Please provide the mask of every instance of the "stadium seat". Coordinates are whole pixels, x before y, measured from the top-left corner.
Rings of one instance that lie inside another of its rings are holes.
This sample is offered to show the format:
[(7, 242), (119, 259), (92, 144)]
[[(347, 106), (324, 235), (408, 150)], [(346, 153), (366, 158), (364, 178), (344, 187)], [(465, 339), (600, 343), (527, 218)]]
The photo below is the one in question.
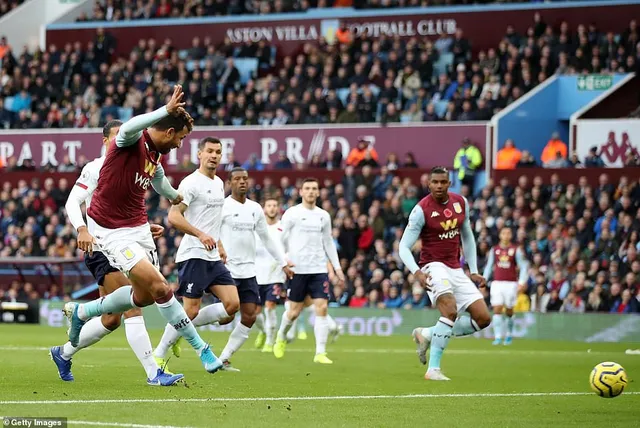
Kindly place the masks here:
[(258, 59), (254, 58), (236, 58), (234, 61), (235, 65), (238, 70), (240, 74), (240, 82), (243, 86), (250, 80), (255, 77), (258, 69)]
[(453, 53), (443, 53), (438, 60), (434, 65), (434, 75), (438, 76), (439, 75), (448, 72), (448, 68), (452, 65), (453, 61)]
[(336, 94), (338, 98), (339, 98), (343, 105), (346, 105), (347, 103), (347, 99), (350, 91), (349, 88), (340, 88), (336, 90)]
[(435, 104), (435, 111), (438, 116), (441, 117), (445, 114), (447, 109), (448, 101), (444, 100), (440, 100), (442, 101), (437, 101)]
[(118, 115), (120, 120), (124, 122), (125, 122), (132, 118), (133, 116), (133, 109), (129, 107), (119, 107), (118, 110)]

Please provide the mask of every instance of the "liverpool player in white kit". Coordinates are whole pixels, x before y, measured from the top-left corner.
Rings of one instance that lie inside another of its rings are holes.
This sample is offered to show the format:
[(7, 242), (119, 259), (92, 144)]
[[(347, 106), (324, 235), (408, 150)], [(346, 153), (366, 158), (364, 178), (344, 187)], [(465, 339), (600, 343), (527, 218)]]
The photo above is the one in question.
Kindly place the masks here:
[(221, 240), (227, 253), (227, 266), (237, 286), (240, 303), (241, 320), (234, 329), (220, 357), (224, 365), (223, 370), (239, 371), (230, 365), (229, 360), (234, 353), (241, 347), (248, 338), (250, 330), (256, 319), (257, 307), (260, 303), (260, 294), (256, 274), (256, 234), (268, 252), (275, 261), (275, 268), (291, 278), (293, 273), (285, 259), (283, 249), (272, 240), (262, 208), (259, 204), (246, 198), (249, 177), (247, 171), (241, 168), (233, 168), (228, 175), (231, 188), (231, 195), (226, 198), (223, 210), (221, 232)]
[[(181, 374), (172, 375), (164, 372), (153, 359), (151, 343), (143, 320), (141, 308), (133, 308), (123, 314), (106, 314), (92, 319), (84, 325), (80, 333), (78, 346), (75, 347), (69, 342), (62, 346), (51, 347), (50, 354), (57, 367), (61, 379), (65, 381), (74, 381), (71, 371), (71, 359), (77, 352), (96, 343), (120, 326), (122, 316), (124, 316), (125, 331), (128, 342), (145, 370), (148, 384), (156, 386), (171, 386), (183, 378)], [(85, 253), (85, 263), (98, 283), (100, 295), (104, 296), (129, 283), (128, 279), (117, 269), (111, 266), (106, 256), (99, 251), (92, 250), (93, 244), (82, 214), (81, 205), (90, 206), (93, 192), (97, 186), (100, 170), (105, 160), (104, 155), (88, 163), (83, 169), (70, 194), (65, 206), (70, 222), (78, 233), (78, 248), (85, 248), (90, 245), (89, 251)], [(107, 123), (103, 129), (103, 144), (105, 149), (117, 134), (122, 122), (114, 120)], [(164, 228), (158, 225), (150, 225), (154, 237), (161, 236)], [(68, 310), (63, 310), (68, 317), (72, 315)]]
[[(280, 294), (287, 275), (277, 267), (277, 261), (270, 254), (260, 239), (256, 239), (256, 278), (259, 286), (260, 296), (260, 302), (258, 307), (255, 325), (258, 330), (255, 346), (263, 352), (273, 352), (273, 348), (277, 326), (276, 307), (281, 298)], [(264, 202), (264, 213), (268, 228), (268, 231), (276, 245), (282, 246), (282, 230), (278, 215), (280, 209), (278, 200), (273, 197)]]
[(99, 250), (106, 255), (112, 266), (116, 267), (128, 276), (133, 286), (120, 287), (112, 293), (92, 302), (75, 305), (71, 319), (69, 338), (72, 345), (77, 346), (82, 326), (90, 319), (106, 313), (120, 313), (136, 307), (143, 307), (156, 303), (160, 314), (191, 344), (198, 354), (205, 369), (212, 374), (223, 365), (201, 338), (180, 304), (175, 298), (166, 280), (159, 272), (157, 254), (148, 222), (144, 195), (149, 185), (154, 182), (154, 188), (175, 205), (181, 202), (182, 198), (166, 179), (160, 160), (161, 155), (181, 146), (183, 138), (192, 131), (193, 120), (184, 109), (182, 86), (176, 85), (172, 97), (167, 105), (153, 112), (135, 117), (121, 126), (114, 143), (109, 147), (88, 212), (88, 228)]
[(526, 285), (528, 273), (528, 265), (521, 249), (512, 243), (513, 234), (510, 228), (504, 226), (500, 231), (499, 236), (500, 240), (499, 244), (490, 250), (483, 276), (488, 280), (491, 275), (493, 280), (490, 284), (490, 299), (494, 314), (492, 320), (495, 339), (493, 345), (500, 345), (504, 336), (504, 345), (512, 344), (513, 324), (513, 309), (516, 304), (518, 285)]
[[(440, 365), (441, 358), (451, 336), (465, 336), (481, 330), (490, 324), (491, 317), (483, 298), (473, 281), (484, 287), (484, 278), (478, 274), (476, 246), (469, 218), (469, 207), (466, 199), (460, 195), (448, 191), (450, 185), (448, 169), (441, 167), (431, 169), (429, 185), (431, 194), (421, 200), (413, 209), (400, 243), (399, 254), (405, 265), (420, 283), (427, 289), (431, 302), (440, 311), (441, 316), (435, 326), (428, 328), (418, 328), (413, 331), (413, 336), (418, 348), (418, 355), (422, 364), (426, 364), (426, 352), (430, 345), (429, 367), (424, 377), (428, 380), (450, 380), (441, 372)], [(467, 277), (461, 268), (460, 257), (460, 243), (471, 273), (471, 278)], [(415, 262), (411, 249), (419, 238), (422, 242), (419, 264)], [(466, 311), (471, 315), (458, 317), (458, 314)]]
[(303, 181), (301, 189), (302, 203), (288, 209), (282, 217), (283, 239), (285, 250), (294, 266), (295, 274), (289, 283), (288, 292), (289, 308), (283, 315), (274, 350), (275, 358), (283, 358), (286, 348), (286, 336), (294, 320), (298, 318), (307, 296), (312, 298), (316, 313), (314, 331), (316, 342), (316, 354), (313, 362), (324, 364), (332, 364), (326, 353), (326, 345), (329, 334), (329, 327), (327, 316), (330, 283), (328, 277), (327, 260), (331, 262), (339, 282), (344, 283), (344, 275), (341, 268), (336, 248), (331, 233), (331, 218), (326, 211), (316, 206), (316, 202), (319, 196), (319, 185), (316, 179), (308, 178)]

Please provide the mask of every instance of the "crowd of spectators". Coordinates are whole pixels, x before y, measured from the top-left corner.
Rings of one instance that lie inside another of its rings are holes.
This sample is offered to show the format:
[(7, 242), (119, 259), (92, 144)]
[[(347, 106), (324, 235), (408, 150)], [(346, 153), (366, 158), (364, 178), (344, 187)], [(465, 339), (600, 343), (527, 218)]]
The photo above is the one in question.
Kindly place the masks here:
[(25, 1), (26, 0), (0, 0), (0, 17), (1, 17), (15, 8)]
[[(598, 186), (590, 187), (585, 176), (576, 184), (563, 185), (555, 174), (546, 186), (539, 177), (521, 176), (516, 184), (505, 180), (489, 184), (477, 195), (469, 194), (466, 185), (461, 192), (470, 200), (472, 227), (476, 235), (479, 265), (482, 269), (502, 227), (510, 227), (529, 261), (528, 282), (520, 287), (516, 311), (559, 311), (638, 312), (640, 285), (640, 179), (623, 177), (618, 183), (609, 183), (607, 174), (601, 174)], [(345, 288), (334, 285), (331, 291), (331, 306), (422, 309), (431, 305), (423, 290), (405, 269), (398, 255), (398, 244), (410, 211), (421, 198), (428, 194), (428, 174), (422, 175), (417, 183), (398, 177), (384, 165), (376, 175), (369, 165), (359, 171), (347, 165), (341, 182), (322, 181), (319, 205), (330, 213), (333, 220), (333, 234), (347, 279)], [(74, 233), (64, 214), (63, 206), (70, 184), (63, 178), (58, 184), (47, 178), (42, 184), (35, 178), (29, 183), (23, 180), (15, 187), (5, 183), (0, 194), (0, 257), (52, 256), (69, 258), (82, 255), (75, 245)], [(175, 252), (181, 238), (177, 232), (166, 224), (168, 202), (149, 191), (148, 207), (151, 222), (166, 225), (165, 236), (156, 242), (163, 274), (175, 285), (176, 279)], [(267, 177), (260, 183), (251, 180), (249, 198), (260, 201), (269, 196), (280, 198), (283, 210), (300, 201), (296, 184), (285, 176), (276, 182)]]
[[(472, 55), (471, 44), (460, 27), (452, 37), (444, 34), (436, 40), (417, 38), (404, 39), (384, 37), (375, 40), (347, 35), (342, 42), (328, 45), (322, 40), (319, 46), (307, 43), (299, 54), (275, 60), (272, 49), (264, 41), (235, 47), (228, 37), (218, 46), (208, 37), (193, 39), (191, 48), (180, 51), (168, 40), (141, 40), (128, 57), (115, 58), (116, 39), (103, 29), (98, 29), (94, 39), (85, 46), (79, 42), (58, 47), (51, 44), (46, 52), (12, 52), (5, 40), (0, 78), (0, 127), (24, 128), (99, 126), (110, 119), (146, 112), (162, 105), (174, 82), (182, 83), (186, 90), (187, 108), (199, 125), (262, 125), (379, 122), (402, 122), (486, 120), (553, 74), (636, 70), (638, 63), (635, 57), (638, 33), (635, 19), (618, 37), (612, 32), (604, 34), (592, 25), (571, 29), (565, 21), (556, 29), (544, 22), (538, 13), (523, 34), (510, 26), (495, 48)], [(260, 74), (244, 81), (235, 62), (239, 58), (258, 58)], [(441, 74), (434, 67), (444, 55), (452, 61)]]

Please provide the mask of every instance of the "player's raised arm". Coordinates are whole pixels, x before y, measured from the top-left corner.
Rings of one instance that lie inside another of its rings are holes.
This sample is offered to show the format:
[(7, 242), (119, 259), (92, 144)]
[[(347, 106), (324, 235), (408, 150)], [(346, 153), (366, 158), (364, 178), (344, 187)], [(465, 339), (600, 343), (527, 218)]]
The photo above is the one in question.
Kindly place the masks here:
[(156, 169), (154, 176), (151, 182), (152, 186), (158, 194), (170, 200), (173, 205), (179, 204), (182, 200), (180, 195), (178, 191), (172, 187), (165, 174), (163, 166), (159, 164)]
[(416, 274), (420, 269), (413, 256), (412, 249), (419, 238), (425, 224), (424, 213), (422, 209), (418, 204), (412, 210), (410, 214), (408, 224), (403, 233), (399, 246), (399, 255), (402, 261), (412, 274)]
[(483, 277), (487, 280), (489, 280), (495, 260), (494, 252), (492, 247), (489, 252), (488, 258), (483, 272)]
[(175, 85), (171, 100), (164, 106), (152, 112), (144, 114), (134, 117), (122, 125), (116, 137), (116, 145), (119, 147), (126, 147), (134, 144), (140, 139), (143, 130), (153, 125), (160, 120), (169, 115), (177, 113), (178, 109), (184, 106), (182, 89), (181, 85)]
[(528, 275), (528, 270), (529, 264), (527, 260), (524, 255), (523, 251), (519, 247), (516, 251), (516, 260), (519, 271), (519, 280), (518, 280), (520, 284), (526, 284)]

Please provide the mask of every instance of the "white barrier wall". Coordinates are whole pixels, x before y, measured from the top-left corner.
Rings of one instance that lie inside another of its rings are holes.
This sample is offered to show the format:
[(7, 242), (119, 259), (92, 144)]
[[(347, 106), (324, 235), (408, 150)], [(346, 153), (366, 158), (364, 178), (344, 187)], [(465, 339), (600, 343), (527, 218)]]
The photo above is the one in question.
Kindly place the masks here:
[(636, 156), (640, 151), (640, 119), (583, 119), (576, 121), (576, 150), (580, 160), (583, 161), (592, 147), (597, 147), (599, 154), (607, 167), (623, 167), (629, 149), (635, 151)]

